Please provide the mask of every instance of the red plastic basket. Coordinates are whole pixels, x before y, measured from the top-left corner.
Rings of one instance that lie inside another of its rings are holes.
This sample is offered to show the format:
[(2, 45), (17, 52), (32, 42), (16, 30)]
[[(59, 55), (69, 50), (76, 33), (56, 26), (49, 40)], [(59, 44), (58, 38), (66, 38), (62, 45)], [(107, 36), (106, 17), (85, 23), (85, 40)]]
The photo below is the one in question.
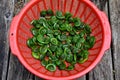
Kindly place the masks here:
[[(45, 79), (54, 80), (65, 80), (74, 79), (80, 77), (88, 72), (95, 67), (102, 57), (105, 51), (106, 50), (110, 48), (111, 36), (111, 32), (109, 22), (104, 12), (100, 11), (91, 1), (87, 0), (31, 0), (23, 9), (18, 15), (14, 17), (11, 24), (9, 36), (10, 40), (10, 46), (13, 54), (16, 55), (21, 62), (29, 71), (38, 76)], [(82, 21), (90, 25), (92, 29), (92, 35), (96, 37), (96, 42), (94, 46), (90, 51), (89, 49), (90, 55), (89, 53), (89, 58), (85, 63), (81, 64), (77, 64), (75, 65), (75, 69), (71, 71), (59, 70), (58, 69), (54, 72), (50, 72), (45, 69), (45, 68), (41, 66), (40, 61), (34, 59), (31, 55), (31, 50), (27, 47), (26, 43), (27, 39), (32, 37), (32, 35), (30, 31), (31, 26), (30, 23), (33, 19), (38, 19), (40, 16), (40, 12), (41, 10), (45, 10), (47, 9), (52, 9), (55, 13), (55, 11), (60, 10), (64, 12), (68, 12), (68, 11), (72, 13), (74, 17), (80, 17)]]

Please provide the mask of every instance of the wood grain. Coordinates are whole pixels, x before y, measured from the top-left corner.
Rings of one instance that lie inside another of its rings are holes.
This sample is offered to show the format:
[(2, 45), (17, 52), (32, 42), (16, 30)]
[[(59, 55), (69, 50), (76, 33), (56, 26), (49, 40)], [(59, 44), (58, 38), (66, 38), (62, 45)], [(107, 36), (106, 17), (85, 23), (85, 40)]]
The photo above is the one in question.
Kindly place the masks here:
[(8, 73), (7, 80), (33, 80), (33, 74), (32, 74), (27, 70), (23, 67), (23, 65), (19, 62), (18, 58), (12, 55), (10, 57), (9, 68)]
[[(13, 16), (14, 15), (18, 14), (21, 9), (29, 0), (0, 0), (0, 80), (44, 80), (42, 79), (41, 79), (32, 74), (27, 70), (23, 67), (23, 65), (19, 62), (18, 58), (11, 54), (11, 52), (9, 48), (8, 39), (8, 31), (10, 24), (11, 21)], [(99, 64), (90, 72), (82, 77), (75, 80), (120, 80), (120, 57), (119, 59), (120, 53), (120, 45), (119, 47), (120, 41), (120, 26), (119, 28), (120, 22), (120, 10), (119, 8), (120, 4), (119, 0), (90, 0), (95, 3), (98, 8), (106, 12), (106, 15), (107, 13), (109, 17), (111, 22), (112, 32), (112, 46), (111, 46), (112, 48), (105, 52), (105, 54), (103, 58)], [(17, 3), (21, 1), (23, 2), (19, 3)]]
[(7, 75), (7, 70), (9, 62), (9, 50), (8, 37), (8, 33), (9, 25), (13, 15), (13, 6), (14, 8), (13, 1), (12, 0), (6, 1), (8, 0), (0, 0), (0, 80), (5, 80)]
[(118, 0), (109, 0), (109, 4), (110, 14), (109, 13), (110, 17), (111, 24), (112, 30), (112, 38), (113, 36), (112, 41), (112, 50), (113, 54), (111, 55), (113, 55), (114, 69), (113, 71), (114, 73), (115, 80), (120, 80), (120, 7), (119, 9), (120, 5), (120, 1)]

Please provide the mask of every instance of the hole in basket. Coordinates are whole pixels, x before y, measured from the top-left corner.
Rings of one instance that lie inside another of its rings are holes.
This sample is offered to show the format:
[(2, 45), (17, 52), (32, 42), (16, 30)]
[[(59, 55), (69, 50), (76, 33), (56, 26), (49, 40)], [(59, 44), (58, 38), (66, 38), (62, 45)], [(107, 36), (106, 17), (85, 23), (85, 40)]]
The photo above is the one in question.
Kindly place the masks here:
[(12, 36), (15, 34), (11, 33), (11, 37)]

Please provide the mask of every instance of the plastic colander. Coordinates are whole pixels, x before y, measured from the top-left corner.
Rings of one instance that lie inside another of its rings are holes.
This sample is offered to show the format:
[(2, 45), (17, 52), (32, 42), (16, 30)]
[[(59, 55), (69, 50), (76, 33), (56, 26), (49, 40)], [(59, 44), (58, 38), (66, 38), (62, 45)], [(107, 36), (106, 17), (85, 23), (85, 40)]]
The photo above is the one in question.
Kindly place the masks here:
[[(9, 37), (10, 41), (10, 45), (12, 53), (17, 56), (21, 63), (31, 72), (39, 77), (46, 79), (53, 80), (65, 80), (74, 79), (80, 77), (85, 74), (89, 72), (90, 70), (94, 68), (101, 59), (104, 54), (105, 51), (110, 48), (111, 36), (111, 32), (109, 22), (105, 13), (99, 10), (91, 1), (87, 0), (31, 0), (22, 10), (18, 15), (13, 18), (10, 29)], [(85, 63), (81, 64), (77, 64), (75, 65), (75, 69), (71, 71), (59, 70), (58, 69), (54, 72), (51, 72), (47, 70), (41, 65), (39, 60), (35, 60), (31, 55), (31, 50), (27, 47), (26, 43), (27, 39), (32, 37), (32, 35), (30, 31), (31, 26), (30, 23), (33, 19), (38, 19), (40, 16), (40, 11), (42, 10), (46, 10), (48, 9), (52, 9), (55, 13), (58, 9), (59, 10), (63, 12), (70, 12), (72, 13), (74, 17), (78, 17), (81, 18), (82, 21), (90, 25), (91, 29), (92, 29), (92, 33), (91, 35), (95, 36), (96, 40), (96, 42), (93, 48), (89, 50), (90, 54), (88, 59)]]

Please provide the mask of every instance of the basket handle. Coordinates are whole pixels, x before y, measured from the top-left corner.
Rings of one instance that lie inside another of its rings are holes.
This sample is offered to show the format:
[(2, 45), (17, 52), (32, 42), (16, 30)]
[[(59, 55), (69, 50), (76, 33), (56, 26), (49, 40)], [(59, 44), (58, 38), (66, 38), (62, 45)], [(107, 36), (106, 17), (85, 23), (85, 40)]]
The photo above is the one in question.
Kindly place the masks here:
[(110, 48), (111, 42), (111, 33), (110, 24), (106, 14), (104, 13), (106, 12), (101, 12), (101, 16), (103, 19), (104, 26), (104, 30), (105, 34), (104, 32), (105, 40), (105, 44), (104, 47), (105, 45), (104, 49), (107, 50)]
[(9, 35), (9, 40), (10, 38), (9, 42), (10, 40), (10, 46), (12, 54), (15, 54), (13, 55), (18, 56), (19, 53), (17, 45), (16, 33), (17, 31), (17, 23), (18, 15), (14, 17), (11, 23)]

